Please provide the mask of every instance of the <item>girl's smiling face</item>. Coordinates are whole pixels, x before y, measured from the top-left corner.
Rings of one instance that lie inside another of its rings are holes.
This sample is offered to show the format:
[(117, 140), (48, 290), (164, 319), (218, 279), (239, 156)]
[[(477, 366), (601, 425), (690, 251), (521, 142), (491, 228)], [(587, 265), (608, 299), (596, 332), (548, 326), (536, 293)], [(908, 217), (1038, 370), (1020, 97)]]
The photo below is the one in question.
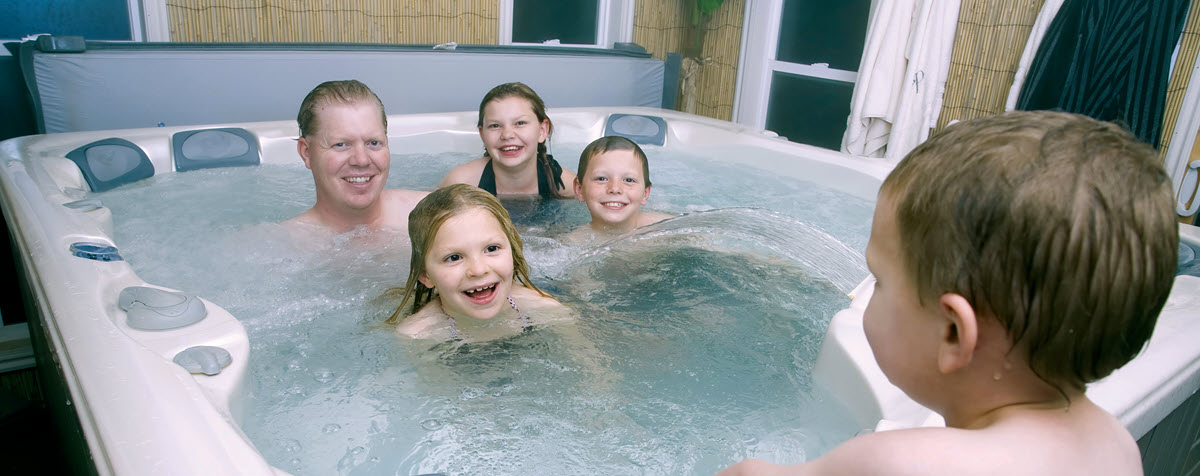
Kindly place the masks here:
[(547, 139), (549, 132), (549, 121), (539, 121), (530, 101), (518, 96), (510, 96), (491, 101), (485, 107), (481, 126), (479, 128), (481, 138), (489, 155), (495, 164), (503, 167), (516, 168), (526, 164), (537, 156), (538, 145)]
[(417, 279), (427, 287), (437, 289), (443, 309), (450, 317), (457, 319), (468, 318), (482, 320), (491, 319), (508, 306), (507, 299), (510, 294), (514, 275), (514, 264), (511, 245), (497, 218), (484, 208), (474, 208), (446, 219), (436, 233), (432, 245), (425, 258), (425, 271)]

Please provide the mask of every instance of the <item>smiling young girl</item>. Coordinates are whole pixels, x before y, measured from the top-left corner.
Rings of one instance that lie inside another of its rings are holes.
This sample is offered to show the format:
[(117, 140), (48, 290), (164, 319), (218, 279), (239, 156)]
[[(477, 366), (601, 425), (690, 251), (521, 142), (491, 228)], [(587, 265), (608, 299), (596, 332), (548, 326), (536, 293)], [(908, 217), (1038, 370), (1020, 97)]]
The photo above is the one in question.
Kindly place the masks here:
[(513, 335), (530, 326), (570, 315), (566, 308), (531, 282), (521, 240), (506, 211), (494, 196), (473, 185), (456, 184), (436, 190), (420, 201), (409, 216), (409, 234), (412, 244), (411, 267), (401, 304), (387, 322), (395, 326), (398, 334), (419, 338), (445, 338), (478, 341)]
[(500, 84), (487, 93), (480, 104), (477, 126), (485, 148), (484, 156), (456, 167), (441, 180), (440, 187), (458, 183), (475, 184), (480, 188), (495, 195), (540, 195), (545, 198), (574, 198), (573, 190), (567, 186), (575, 180), (575, 173), (562, 168), (547, 152), (547, 143), (552, 133), (553, 127), (542, 100), (531, 88), (520, 82)]

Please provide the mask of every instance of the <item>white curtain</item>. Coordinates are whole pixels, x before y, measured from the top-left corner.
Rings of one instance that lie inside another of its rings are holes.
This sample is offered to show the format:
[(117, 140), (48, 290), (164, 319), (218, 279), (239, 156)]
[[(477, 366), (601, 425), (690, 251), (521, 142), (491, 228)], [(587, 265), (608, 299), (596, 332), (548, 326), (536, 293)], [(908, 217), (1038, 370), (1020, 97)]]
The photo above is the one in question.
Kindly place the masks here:
[(875, 0), (872, 7), (864, 50), (852, 99), (851, 110), (841, 148), (843, 152), (863, 157), (884, 157), (897, 161), (927, 138), (931, 128), (935, 127), (940, 112), (961, 0)]

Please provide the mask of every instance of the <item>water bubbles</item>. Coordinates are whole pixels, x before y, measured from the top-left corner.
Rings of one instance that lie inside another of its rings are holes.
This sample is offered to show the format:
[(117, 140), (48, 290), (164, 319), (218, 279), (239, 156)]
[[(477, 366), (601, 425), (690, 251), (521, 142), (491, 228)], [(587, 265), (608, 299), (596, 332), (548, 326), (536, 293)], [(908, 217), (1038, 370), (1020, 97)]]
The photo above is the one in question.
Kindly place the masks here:
[(321, 369), (314, 372), (313, 377), (317, 382), (325, 383), (330, 381), (334, 379), (335, 373), (329, 370), (325, 369)]
[(280, 449), (287, 453), (298, 453), (303, 449), (301, 444), (298, 440), (285, 438), (283, 439), (277, 439), (276, 444)]
[[(786, 454), (819, 454), (823, 445), (853, 433), (859, 426), (811, 437), (789, 431), (795, 421), (832, 421), (827, 406), (810, 404), (796, 391), (793, 373), (807, 374), (824, 332), (821, 323), (805, 352), (787, 351), (807, 327), (790, 324), (738, 327), (737, 323), (786, 319), (735, 319), (743, 315), (830, 316), (798, 293), (760, 305), (758, 299), (734, 300), (730, 310), (697, 316), (687, 306), (721, 306), (693, 292), (711, 281), (783, 294), (807, 284), (773, 286), (771, 282), (792, 283), (775, 262), (726, 256), (720, 253), (674, 253), (665, 261), (642, 259), (677, 247), (671, 235), (626, 242), (582, 265), (604, 269), (550, 283), (596, 319), (580, 319), (581, 330), (600, 352), (602, 370), (612, 370), (616, 378), (601, 385), (574, 346), (556, 332), (535, 332), (490, 345), (473, 345), (440, 361), (423, 347), (374, 327), (388, 303), (374, 301), (385, 285), (398, 285), (407, 272), (408, 240), (396, 240), (397, 253), (364, 252), (360, 232), (336, 238), (339, 249), (314, 250), (293, 242), (289, 231), (276, 223), (239, 231), (203, 217), (218, 234), (194, 241), (195, 229), (168, 240), (123, 238), (121, 242), (216, 242), (162, 272), (137, 273), (145, 280), (198, 292), (245, 321), (253, 351), (249, 370), (259, 376), (247, 409), (246, 432), (272, 464), (296, 474), (381, 473), (522, 474), (556, 454), (581, 469), (570, 471), (550, 461), (541, 473), (631, 474), (657, 467), (662, 474), (713, 473), (712, 461), (755, 450), (768, 454), (796, 439), (805, 445)], [(311, 191), (295, 185), (311, 178), (295, 163), (286, 170), (266, 166), (221, 178), (231, 183), (261, 172), (279, 171), (284, 193), (258, 194), (263, 188), (240, 182), (239, 193), (218, 194), (268, 205), (233, 205), (237, 223), (258, 223), (297, 215), (311, 205)], [(582, 251), (547, 237), (526, 239), (526, 257), (540, 274), (555, 279)], [(745, 233), (714, 244), (719, 248), (768, 248), (771, 256), (815, 259), (831, 252), (796, 243), (752, 239)], [(775, 227), (774, 216), (759, 213), (738, 223), (793, 239), (792, 220)], [(604, 270), (646, 294), (636, 294), (586, 284)], [(726, 262), (742, 263), (737, 273), (692, 275), (695, 263)], [(716, 328), (737, 347), (710, 360), (708, 328)], [(747, 450), (729, 422), (749, 422), (762, 440)], [(195, 269), (213, 280), (212, 284), (183, 284), (172, 269)], [(686, 238), (686, 225), (708, 226), (703, 215), (664, 228)], [(163, 228), (159, 219), (167, 210), (156, 210), (141, 227)], [(674, 198), (671, 212), (693, 206), (689, 196)], [(574, 225), (587, 222), (586, 209), (572, 206)], [(705, 195), (694, 211), (726, 203)], [(560, 224), (552, 222), (529, 231), (552, 234)], [(870, 227), (870, 203), (863, 218), (842, 220)], [(457, 157), (440, 171), (475, 157)], [(266, 211), (262, 216), (245, 218), (245, 210)], [(768, 363), (760, 379), (747, 378)], [(709, 361), (732, 375), (710, 370)], [(389, 184), (389, 188), (409, 188), (415, 184)], [(672, 189), (669, 177), (664, 179), (664, 192)], [(765, 384), (779, 380), (782, 391)], [(646, 267), (647, 277), (630, 271)], [(622, 248), (634, 255), (620, 260)], [(214, 259), (227, 266), (205, 266)], [(689, 172), (692, 160), (678, 166)], [(265, 290), (286, 290), (279, 297)], [(743, 274), (766, 278), (742, 280)], [(198, 214), (216, 207), (199, 206)], [(779, 337), (759, 341), (761, 334)], [(181, 186), (182, 191), (205, 188)]]
[(347, 453), (337, 462), (337, 469), (339, 473), (346, 473), (352, 468), (360, 464), (364, 461), (364, 458), (358, 458), (367, 450), (361, 446), (357, 446), (347, 451)]

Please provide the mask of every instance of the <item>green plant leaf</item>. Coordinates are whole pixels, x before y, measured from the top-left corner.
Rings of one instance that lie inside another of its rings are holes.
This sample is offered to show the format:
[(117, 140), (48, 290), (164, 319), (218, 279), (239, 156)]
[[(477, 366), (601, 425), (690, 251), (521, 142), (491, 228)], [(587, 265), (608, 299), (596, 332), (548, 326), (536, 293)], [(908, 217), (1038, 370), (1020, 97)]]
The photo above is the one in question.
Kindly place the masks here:
[(714, 11), (721, 6), (724, 0), (697, 0), (698, 8), (702, 14), (708, 14)]
[(691, 18), (691, 24), (694, 26), (699, 26), (701, 22), (702, 17), (710, 14), (722, 5), (724, 0), (692, 0), (693, 6)]

